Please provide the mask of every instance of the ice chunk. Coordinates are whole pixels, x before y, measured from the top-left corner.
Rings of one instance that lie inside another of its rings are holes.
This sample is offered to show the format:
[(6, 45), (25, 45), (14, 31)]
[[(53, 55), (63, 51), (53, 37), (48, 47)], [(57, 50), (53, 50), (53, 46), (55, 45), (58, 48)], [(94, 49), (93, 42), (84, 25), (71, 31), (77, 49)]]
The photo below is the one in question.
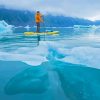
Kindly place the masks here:
[(3, 19), (1, 22), (0, 20), (0, 33), (5, 33), (12, 32), (12, 28), (13, 26), (12, 25), (8, 25)]

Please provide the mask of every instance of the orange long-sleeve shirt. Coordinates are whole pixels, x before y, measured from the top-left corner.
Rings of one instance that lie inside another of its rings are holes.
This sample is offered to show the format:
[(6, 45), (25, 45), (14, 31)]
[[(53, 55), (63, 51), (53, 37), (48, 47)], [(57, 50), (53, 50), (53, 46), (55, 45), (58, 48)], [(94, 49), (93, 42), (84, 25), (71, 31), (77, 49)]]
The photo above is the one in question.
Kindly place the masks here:
[(39, 23), (43, 21), (42, 19), (42, 15), (39, 13), (35, 15), (35, 19), (36, 23)]

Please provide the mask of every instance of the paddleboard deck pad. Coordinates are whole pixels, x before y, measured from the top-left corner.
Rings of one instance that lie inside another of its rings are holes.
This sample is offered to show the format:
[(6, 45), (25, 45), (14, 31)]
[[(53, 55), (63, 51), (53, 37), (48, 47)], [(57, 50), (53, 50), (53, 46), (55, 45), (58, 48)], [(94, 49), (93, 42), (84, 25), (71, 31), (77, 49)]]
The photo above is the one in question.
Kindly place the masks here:
[(33, 32), (24, 32), (25, 37), (26, 36), (30, 36), (39, 35), (54, 35), (59, 34), (59, 31), (53, 31), (49, 32), (39, 32), (41, 33)]

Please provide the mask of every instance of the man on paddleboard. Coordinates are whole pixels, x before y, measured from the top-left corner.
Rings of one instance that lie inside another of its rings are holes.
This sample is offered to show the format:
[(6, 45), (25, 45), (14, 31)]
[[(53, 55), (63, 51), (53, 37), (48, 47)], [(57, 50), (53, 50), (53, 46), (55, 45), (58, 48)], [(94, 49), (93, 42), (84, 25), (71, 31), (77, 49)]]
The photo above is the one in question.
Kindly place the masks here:
[(36, 32), (40, 32), (40, 23), (43, 22), (42, 16), (40, 12), (38, 10), (35, 15), (35, 20), (37, 28), (36, 27)]

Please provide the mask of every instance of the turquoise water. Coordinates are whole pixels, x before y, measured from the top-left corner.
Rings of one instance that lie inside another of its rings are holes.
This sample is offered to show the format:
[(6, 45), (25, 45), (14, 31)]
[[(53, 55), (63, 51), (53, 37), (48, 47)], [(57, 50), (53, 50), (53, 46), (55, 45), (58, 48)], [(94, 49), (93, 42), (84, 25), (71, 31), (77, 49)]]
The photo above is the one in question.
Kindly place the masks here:
[(38, 45), (37, 36), (27, 37), (26, 38), (23, 34), (24, 31), (30, 31), (35, 30), (35, 28), (13, 27), (12, 32), (1, 32), (0, 35), (0, 100), (100, 100), (100, 77), (99, 79), (100, 73), (100, 31), (99, 27), (81, 28), (66, 27), (62, 28), (63, 27), (55, 28), (57, 27), (49, 28), (42, 28), (41, 31), (48, 30), (59, 30), (61, 34), (57, 35), (45, 35), (41, 36), (40, 35), (41, 39), (39, 46)]

